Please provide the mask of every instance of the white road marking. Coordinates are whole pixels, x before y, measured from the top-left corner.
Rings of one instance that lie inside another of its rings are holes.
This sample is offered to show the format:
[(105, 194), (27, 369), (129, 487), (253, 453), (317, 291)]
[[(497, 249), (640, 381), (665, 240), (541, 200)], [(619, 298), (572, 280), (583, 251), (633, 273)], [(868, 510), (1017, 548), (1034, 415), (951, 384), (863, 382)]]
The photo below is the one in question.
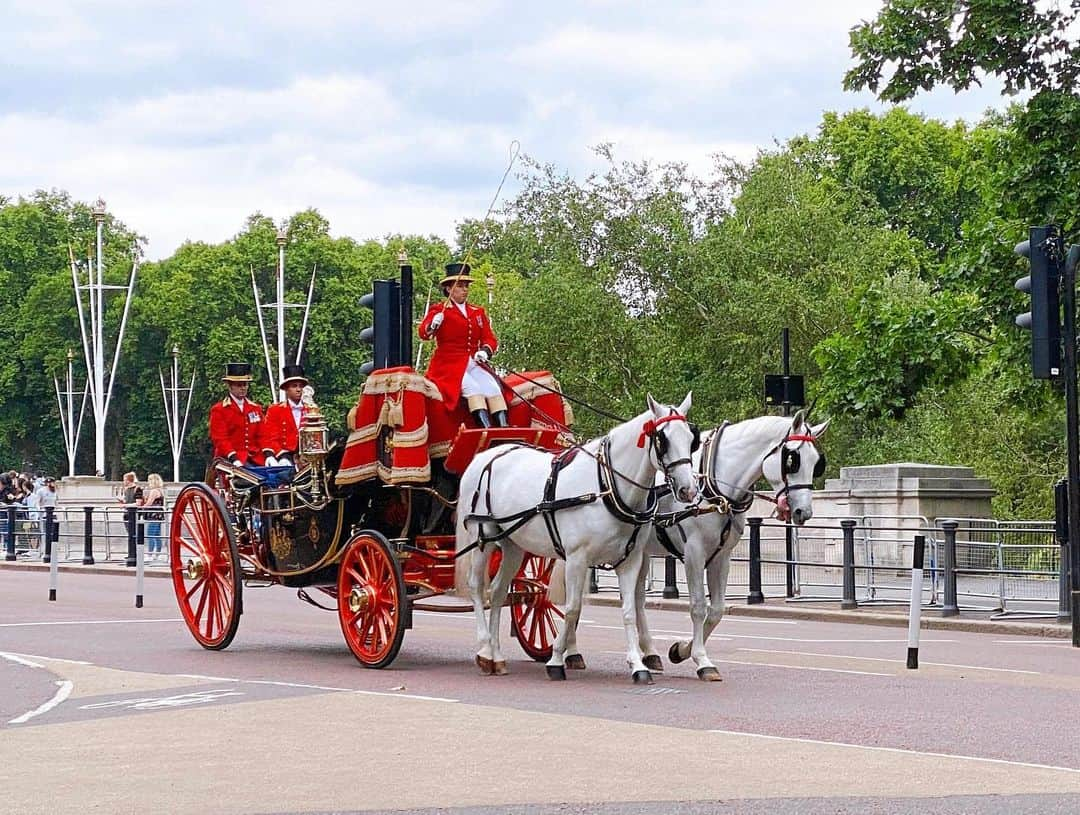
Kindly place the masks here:
[[(803, 656), (822, 657), (895, 663), (904, 662), (904, 659), (877, 658), (873, 657), (793, 651), (746, 648), (739, 648), (738, 651), (781, 654), (791, 654)], [(982, 666), (929, 662), (921, 660), (919, 664), (942, 667), (949, 667), (976, 670), (1036, 675), (1041, 675), (1040, 672), (1018, 669), (1010, 669)]]
[(365, 690), (355, 690), (354, 693), (362, 695), (367, 695), (428, 701), (444, 702), (449, 703), (458, 703), (459, 699), (446, 698), (412, 694), (408, 694), (397, 692), (381, 692)]
[(22, 656), (11, 653), (0, 652), (0, 657), (1, 657), (15, 663), (34, 668), (44, 668), (44, 666), (24, 658)]
[(460, 700), (454, 699), (419, 695), (388, 691), (384, 692), (350, 688), (323, 686), (308, 684), (269, 680), (256, 680), (189, 674), (171, 674), (174, 676), (215, 681), (266, 685), (351, 693), (430, 701), (457, 703)]
[(44, 703), (37, 708), (11, 720), (9, 720), (8, 724), (22, 724), (37, 716), (47, 712), (61, 703), (69, 696), (73, 688), (73, 682), (66, 680), (55, 682), (59, 687), (55, 695), (48, 701)]
[[(849, 638), (837, 639), (824, 639), (738, 634), (726, 631), (720, 636), (732, 639), (746, 639), (787, 642), (806, 643), (907, 643), (907, 638), (879, 639), (853, 639)], [(922, 638), (921, 643), (951, 643), (956, 641), (951, 639), (930, 639)], [(594, 625), (593, 628), (624, 631), (624, 626)], [(671, 632), (684, 639), (688, 639), (692, 636), (690, 632)], [(651, 629), (651, 633), (656, 633), (665, 630), (659, 629)]]
[(89, 625), (120, 624), (126, 624), (169, 623), (182, 622), (182, 618), (170, 618), (168, 619), (141, 619), (119, 620), (88, 620), (66, 621), (42, 621), (11, 623), (0, 623), (0, 627), (21, 627), (44, 626)]
[(1039, 640), (1012, 640), (998, 640), (992, 641), (996, 644), (1025, 645), (1030, 645), (1046, 647), (1058, 647), (1071, 646), (1071, 641), (1066, 639), (1055, 640), (1051, 639)]
[(732, 660), (728, 659), (716, 659), (712, 662), (752, 666), (760, 666), (812, 671), (823, 672), (833, 672), (837, 673), (869, 676), (890, 677), (894, 677), (894, 674), (886, 673), (841, 669), (821, 667), (792, 665), (787, 664)]
[(207, 689), (188, 693), (157, 697), (147, 697), (133, 698), (81, 705), (80, 710), (92, 710), (125, 707), (129, 706), (135, 710), (145, 710), (159, 708), (182, 707), (213, 702), (225, 697), (242, 696), (244, 692), (236, 691)]
[[(11, 655), (31, 659), (42, 659), (47, 661), (83, 665), (91, 665), (92, 663), (86, 661), (66, 659), (21, 653), (7, 652)], [(40, 668), (44, 666), (36, 666)]]
[(1051, 770), (1072, 773), (1080, 773), (1080, 769), (1075, 768), (973, 756), (921, 751), (899, 748), (894, 748), (791, 737), (727, 730), (709, 730), (708, 732), (720, 734), (808, 744), (887, 752), (934, 758), (943, 758), (1030, 768)]

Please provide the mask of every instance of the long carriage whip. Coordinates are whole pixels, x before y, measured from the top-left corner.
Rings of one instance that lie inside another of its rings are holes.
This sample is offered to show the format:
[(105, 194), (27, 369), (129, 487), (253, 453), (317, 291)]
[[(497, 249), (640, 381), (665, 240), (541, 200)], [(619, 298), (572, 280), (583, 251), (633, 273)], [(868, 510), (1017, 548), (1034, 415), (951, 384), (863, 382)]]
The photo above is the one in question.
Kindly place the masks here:
[[(481, 222), (486, 222), (489, 218), (498, 199), (505, 182), (520, 152), (520, 142), (515, 139), (510, 143), (510, 159), (493, 197)], [(468, 264), (470, 260), (479, 235), (474, 234), (463, 255), (462, 264)], [(420, 339), (415, 369), (419, 369), (424, 346), (426, 340)], [(430, 306), (432, 282), (429, 286), (428, 301), (425, 312)], [(450, 304), (451, 300), (448, 295), (443, 304), (444, 309)]]

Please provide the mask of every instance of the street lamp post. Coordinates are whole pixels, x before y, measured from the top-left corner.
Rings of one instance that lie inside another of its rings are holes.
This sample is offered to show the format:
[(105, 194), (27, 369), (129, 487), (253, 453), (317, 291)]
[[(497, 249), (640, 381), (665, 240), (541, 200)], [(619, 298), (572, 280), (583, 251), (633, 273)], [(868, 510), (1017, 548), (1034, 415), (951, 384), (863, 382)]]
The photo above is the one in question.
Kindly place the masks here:
[[(269, 385), (275, 401), (281, 401), (284, 397), (277, 387), (283, 376), (283, 367), (287, 364), (285, 326), (286, 309), (295, 308), (304, 310), (303, 321), (294, 359), (295, 364), (299, 364), (304, 347), (317, 270), (317, 263), (313, 268), (305, 304), (285, 303), (285, 247), (288, 241), (287, 227), (283, 226), (276, 232), (276, 242), (278, 249), (278, 258), (275, 282), (275, 302), (263, 303), (261, 299), (253, 268), (251, 274), (253, 291)], [(271, 345), (268, 338), (263, 313), (263, 309), (273, 309), (275, 313), (276, 335), (276, 367), (271, 360)]]

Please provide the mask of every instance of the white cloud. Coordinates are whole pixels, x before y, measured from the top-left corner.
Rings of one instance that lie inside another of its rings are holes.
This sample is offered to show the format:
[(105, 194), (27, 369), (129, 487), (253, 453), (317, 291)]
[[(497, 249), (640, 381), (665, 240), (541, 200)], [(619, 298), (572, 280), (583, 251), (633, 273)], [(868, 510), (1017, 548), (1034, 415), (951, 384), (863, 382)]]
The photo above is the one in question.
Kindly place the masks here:
[[(757, 148), (816, 129), (823, 111), (877, 105), (868, 94), (842, 94), (849, 28), (879, 11), (879, 0), (834, 0), (826, 4), (773, 0), (739, 4), (700, 2), (649, 4), (595, 0), (523, 6), (503, 0), (417, 0), (407, 6), (339, 0), (240, 2), (141, 0), (8, 0), (0, 40), (6, 81), (0, 108), (0, 196), (58, 187), (85, 201), (104, 196), (113, 212), (150, 240), (149, 257), (168, 256), (185, 239), (218, 241), (231, 237), (256, 210), (280, 219), (311, 205), (328, 217), (335, 232), (363, 239), (400, 231), (452, 235), (457, 221), (483, 215), (506, 165), (508, 145), (517, 138), (526, 154), (580, 176), (600, 165), (590, 148), (611, 141), (619, 158), (685, 161), (694, 172), (707, 173), (716, 151), (751, 159)], [(956, 97), (945, 90), (921, 97), (912, 106), (943, 118), (976, 117), (987, 105), (1001, 105), (995, 86)]]

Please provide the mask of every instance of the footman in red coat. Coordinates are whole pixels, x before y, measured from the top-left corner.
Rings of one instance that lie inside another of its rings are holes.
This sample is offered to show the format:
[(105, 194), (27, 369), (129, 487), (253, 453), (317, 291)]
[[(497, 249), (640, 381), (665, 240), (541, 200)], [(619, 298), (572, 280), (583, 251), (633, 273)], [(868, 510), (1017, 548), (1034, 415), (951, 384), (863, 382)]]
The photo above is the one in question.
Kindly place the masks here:
[(263, 421), (263, 411), (260, 405), (247, 398), (248, 388), (252, 380), (250, 363), (228, 363), (223, 381), (229, 386), (229, 396), (210, 407), (209, 428), (214, 456), (226, 459), (238, 466), (263, 464), (261, 437)]
[(303, 389), (308, 383), (303, 367), (299, 365), (286, 365), (283, 369), (283, 378), (279, 386), (285, 393), (284, 401), (275, 403), (269, 406), (266, 412), (262, 437), (262, 445), (267, 464), (272, 466), (294, 464), (299, 442), (299, 428), (305, 409), (302, 401)]

